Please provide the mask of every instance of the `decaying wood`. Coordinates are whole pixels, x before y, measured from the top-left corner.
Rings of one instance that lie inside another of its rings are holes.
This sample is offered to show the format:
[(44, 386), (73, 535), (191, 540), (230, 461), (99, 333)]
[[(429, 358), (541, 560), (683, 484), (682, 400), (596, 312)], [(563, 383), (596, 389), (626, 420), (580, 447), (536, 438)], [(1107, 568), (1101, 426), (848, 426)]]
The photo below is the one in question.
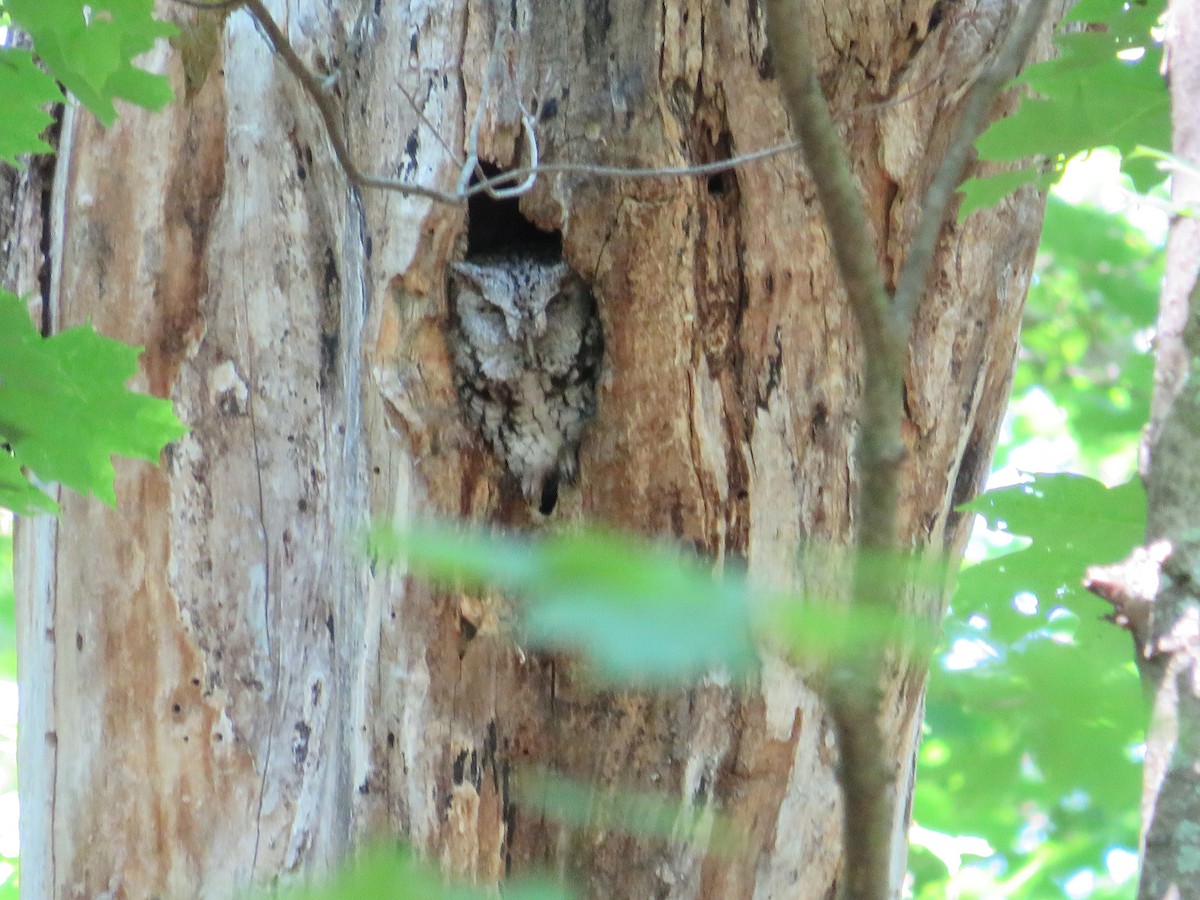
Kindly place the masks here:
[[(161, 115), (129, 110), (107, 131), (72, 111), (58, 168), (50, 304), (58, 327), (91, 317), (102, 331), (146, 346), (142, 386), (175, 400), (192, 430), (156, 468), (121, 466), (118, 510), (68, 496), (59, 522), (21, 523), (22, 678), (22, 754), (41, 814), (23, 822), (22, 882), (33, 896), (227, 895), (235, 886), (319, 875), (365, 837), (401, 833), (451, 872), (483, 884), (536, 867), (572, 873), (594, 897), (830, 897), (841, 877), (836, 744), (811, 673), (768, 654), (756, 685), (712, 680), (683, 694), (597, 693), (565, 662), (522, 653), (493, 614), (495, 598), (462, 597), (369, 565), (346, 550), (371, 516), (402, 524), (439, 514), (520, 529), (544, 529), (457, 412), (444, 339), (444, 263), (464, 250), (467, 210), (423, 199), (349, 190), (311, 104), (243, 12), (208, 31), (188, 12), (185, 38), (149, 61), (174, 79), (180, 100)], [(594, 285), (607, 337), (599, 416), (583, 442), (580, 485), (563, 493), (555, 517), (674, 537), (722, 563), (745, 562), (756, 582), (845, 597), (846, 572), (824, 562), (853, 541), (854, 438), (862, 354), (810, 182), (798, 157), (780, 156), (706, 179), (601, 181), (570, 172), (545, 175), (519, 205), (528, 222), (562, 232), (566, 258)], [(266, 5), (314, 72), (336, 70), (348, 141), (365, 169), (452, 188), (459, 171), (397, 91), (400, 84), (460, 154), (480, 103), (479, 155), (501, 169), (521, 164), (520, 109), (538, 99), (543, 159), (652, 167), (712, 161), (788, 141), (789, 131), (758, 2), (517, 4), (341, 5), (298, 1)], [(899, 530), (903, 545), (957, 553), (970, 522), (953, 511), (985, 475), (1005, 401), (1042, 205), (1027, 191), (942, 232), (930, 295), (917, 312), (906, 378)], [(934, 163), (944, 151), (970, 75), (1008, 3), (870, 2), (809, 4), (817, 68), (864, 197), (885, 281), (895, 281)], [(543, 767), (611, 788), (661, 792), (694, 813), (720, 809), (747, 840), (737, 856), (710, 855), (703, 844), (636, 839), (614, 831), (583, 833), (517, 806), (513, 786), (522, 769)], [(883, 675), (880, 727), (899, 785), (911, 785), (924, 683), (900, 663)], [(936, 621), (945, 598), (933, 589), (907, 596), (906, 609)], [(33, 261), (12, 274), (18, 290), (36, 290)]]

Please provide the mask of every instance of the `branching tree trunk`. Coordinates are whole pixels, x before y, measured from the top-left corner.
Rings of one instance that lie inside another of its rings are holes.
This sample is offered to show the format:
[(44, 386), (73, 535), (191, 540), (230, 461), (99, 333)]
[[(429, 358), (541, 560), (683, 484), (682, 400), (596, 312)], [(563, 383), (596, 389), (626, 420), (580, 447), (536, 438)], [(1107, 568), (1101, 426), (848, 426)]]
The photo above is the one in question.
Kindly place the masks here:
[[(837, 750), (816, 674), (766, 653), (759, 683), (733, 686), (715, 678), (685, 693), (595, 693), (564, 660), (523, 653), (505, 629), (499, 598), (460, 596), (369, 565), (351, 552), (354, 536), (372, 517), (403, 524), (438, 515), (532, 531), (586, 520), (679, 540), (723, 563), (746, 562), (755, 581), (837, 599), (850, 593), (849, 568), (832, 563), (855, 539), (855, 436), (864, 355), (809, 177), (797, 154), (778, 155), (703, 178), (615, 179), (548, 171), (519, 202), (456, 204), (353, 187), (333, 157), (318, 109), (246, 14), (174, 11), (184, 33), (152, 63), (173, 78), (179, 101), (161, 115), (128, 110), (111, 130), (68, 109), (51, 192), (23, 207), (8, 277), (19, 290), (39, 294), (56, 329), (91, 318), (103, 332), (145, 345), (144, 387), (175, 400), (192, 433), (167, 453), (164, 468), (120, 467), (117, 509), (65, 495), (61, 519), (21, 522), (17, 539), (22, 679), (22, 885), (33, 896), (225, 896), (240, 886), (323, 873), (366, 836), (402, 834), (454, 874), (485, 884), (534, 867), (570, 873), (596, 897), (830, 897), (842, 876)], [(758, 0), (408, 5), (281, 0), (266, 6), (303, 62), (333, 85), (348, 145), (360, 169), (453, 192), (471, 143), (491, 172), (529, 162), (521, 108), (534, 111), (541, 160), (612, 166), (675, 166), (718, 161), (791, 140)], [(551, 520), (540, 519), (457, 408), (446, 338), (445, 265), (468, 251), (515, 251), (534, 229), (561, 234), (563, 256), (593, 287), (606, 342), (597, 417), (582, 441), (579, 484), (563, 490)], [(954, 511), (985, 475), (1005, 402), (1041, 213), (1041, 198), (1025, 191), (940, 233), (929, 292), (916, 309), (904, 380), (897, 532), (902, 547), (958, 554), (970, 520)], [(888, 288), (897, 281), (926, 190), (981, 64), (1008, 33), (1008, 1), (806, 3), (815, 65), (865, 204), (867, 226)], [(722, 809), (747, 842), (736, 856), (603, 830), (582, 833), (518, 807), (513, 782), (529, 766), (592, 782), (599, 797), (618, 787), (667, 793), (691, 813)], [(883, 754), (900, 792), (892, 832), (903, 836), (923, 703), (921, 668), (896, 659), (879, 674)], [(925, 588), (905, 596), (905, 610), (936, 623), (945, 594)], [(898, 886), (905, 859), (898, 839), (888, 879)]]

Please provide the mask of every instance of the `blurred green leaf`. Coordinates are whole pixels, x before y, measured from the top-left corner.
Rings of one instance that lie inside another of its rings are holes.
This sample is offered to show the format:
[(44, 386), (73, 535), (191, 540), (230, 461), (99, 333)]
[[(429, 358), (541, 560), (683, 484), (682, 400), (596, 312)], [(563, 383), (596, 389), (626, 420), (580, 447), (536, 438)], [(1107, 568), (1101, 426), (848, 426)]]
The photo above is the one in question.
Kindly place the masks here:
[[(328, 884), (286, 892), (284, 896), (302, 900), (376, 900), (490, 900), (496, 896), (495, 889), (466, 887), (451, 884), (442, 876), (436, 864), (419, 860), (409, 849), (376, 847), (361, 854), (355, 862), (337, 874)], [(503, 896), (512, 900), (568, 900), (576, 895), (550, 880), (518, 879), (505, 880)], [(274, 890), (270, 896), (279, 896)]]
[[(1078, 443), (1085, 463), (1104, 460), (1122, 452), (1132, 468), (1136, 445), (1148, 414), (1152, 380), (1152, 358), (1148, 350), (1164, 263), (1161, 249), (1150, 245), (1143, 234), (1121, 218), (1091, 207), (1069, 205), (1052, 197), (1048, 205), (1037, 270), (1027, 301), (1019, 361), (1014, 381), (1010, 447), (1044, 433), (1044, 423), (1029, 421), (1027, 415), (1044, 405), (1023, 403), (1041, 391), (1066, 417), (1060, 428)], [(1006, 447), (999, 448), (998, 462), (1005, 465)]]
[(630, 835), (699, 845), (707, 852), (733, 857), (744, 851), (744, 841), (727, 817), (715, 812), (706, 794), (697, 805), (684, 804), (677, 796), (641, 790), (620, 790), (610, 787), (600, 788), (595, 785), (551, 773), (523, 772), (516, 783), (518, 800), (523, 807), (579, 829), (590, 828), (602, 832), (615, 831)]
[(428, 524), (401, 535), (377, 529), (368, 541), (372, 558), (395, 561), (404, 558), (428, 576), (475, 585), (489, 584), (525, 597), (521, 638), (535, 646), (580, 650), (593, 662), (598, 676), (608, 679), (666, 681), (685, 680), (717, 667), (744, 673), (757, 662), (750, 631), (745, 580), (737, 576), (717, 577), (696, 559), (666, 548), (651, 548), (627, 538), (601, 532), (558, 535), (534, 541), (476, 534)]
[[(908, 622), (889, 604), (850, 608), (842, 599), (791, 596), (751, 589), (742, 572), (728, 567), (720, 574), (689, 553), (602, 531), (584, 531), (532, 539), (476, 533), (427, 522), (402, 534), (378, 527), (367, 538), (367, 554), (374, 560), (387, 563), (408, 562), (415, 571), (443, 583), (473, 588), (489, 585), (526, 600), (518, 609), (520, 640), (530, 646), (580, 653), (591, 662), (596, 677), (613, 684), (688, 682), (717, 668), (734, 675), (750, 674), (757, 666), (755, 635), (791, 657), (824, 662), (835, 652), (854, 654), (898, 640), (920, 652), (929, 652), (937, 637), (928, 622)], [(944, 564), (940, 561), (892, 555), (871, 562), (891, 575), (880, 583), (919, 583), (936, 590), (945, 582)]]

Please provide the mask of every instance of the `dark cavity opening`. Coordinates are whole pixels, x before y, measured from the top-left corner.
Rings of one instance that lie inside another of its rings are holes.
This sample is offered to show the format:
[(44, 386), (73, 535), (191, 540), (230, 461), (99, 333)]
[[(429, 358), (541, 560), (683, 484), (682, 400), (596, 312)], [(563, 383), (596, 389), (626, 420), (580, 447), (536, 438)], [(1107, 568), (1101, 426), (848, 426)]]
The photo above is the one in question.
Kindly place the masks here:
[(707, 181), (707, 189), (710, 196), (721, 196), (728, 192), (731, 188), (733, 181), (730, 171), (710, 175)]
[[(737, 183), (735, 171), (731, 168), (711, 174), (707, 179), (707, 190), (710, 196), (720, 197), (737, 190)], [(727, 131), (723, 131), (714, 142), (707, 161), (712, 162), (728, 162), (732, 157), (732, 140), (730, 135)]]
[[(518, 197), (494, 199), (483, 191), (468, 198), (467, 257), (505, 253), (533, 252), (562, 257), (562, 238), (560, 232), (541, 230), (520, 213)], [(503, 169), (482, 160), (480, 166), (487, 179), (503, 173)], [(480, 179), (477, 175), (472, 178), (471, 185), (477, 184)]]

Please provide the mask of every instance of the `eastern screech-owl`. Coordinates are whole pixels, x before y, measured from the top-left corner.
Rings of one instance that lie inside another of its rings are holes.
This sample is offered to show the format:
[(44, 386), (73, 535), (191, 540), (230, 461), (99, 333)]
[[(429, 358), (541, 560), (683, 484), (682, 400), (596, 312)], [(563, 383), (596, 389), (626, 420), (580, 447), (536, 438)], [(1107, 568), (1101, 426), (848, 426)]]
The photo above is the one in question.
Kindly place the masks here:
[(455, 382), (464, 411), (520, 484), (526, 498), (547, 515), (555, 508), (559, 483), (572, 481), (576, 473), (578, 448), (583, 430), (596, 411), (596, 383), (603, 352), (602, 330), (594, 298), (581, 278), (563, 260), (530, 254), (500, 254), (449, 265), (448, 283)]

